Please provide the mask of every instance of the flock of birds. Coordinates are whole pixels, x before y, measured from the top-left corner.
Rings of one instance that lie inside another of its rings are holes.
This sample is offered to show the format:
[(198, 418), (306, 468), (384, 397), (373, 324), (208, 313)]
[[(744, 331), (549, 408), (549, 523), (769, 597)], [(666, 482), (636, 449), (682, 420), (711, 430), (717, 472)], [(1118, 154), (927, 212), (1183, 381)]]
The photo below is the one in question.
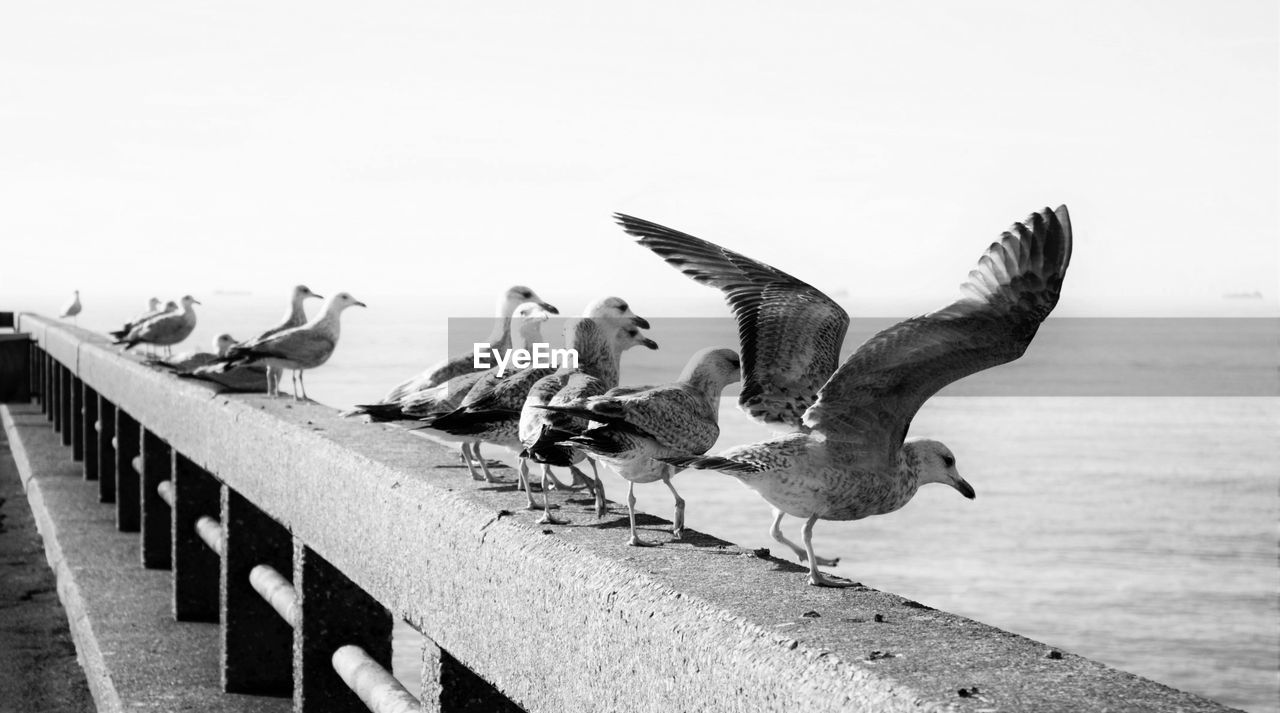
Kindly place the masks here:
[[(957, 471), (955, 455), (940, 441), (906, 437), (912, 420), (925, 401), (950, 382), (1020, 357), (1058, 300), (1073, 246), (1067, 207), (1040, 210), (1012, 226), (987, 248), (961, 287), (963, 296), (939, 310), (901, 322), (874, 335), (840, 364), (839, 353), (850, 320), (845, 310), (818, 289), (776, 268), (710, 242), (635, 217), (614, 215), (623, 230), (680, 272), (723, 293), (738, 322), (740, 351), (714, 347), (695, 352), (676, 381), (659, 385), (620, 386), (620, 357), (631, 347), (659, 348), (644, 332), (651, 325), (617, 296), (594, 301), (566, 329), (566, 346), (578, 352), (576, 367), (531, 367), (507, 373), (476, 368), (470, 352), (434, 366), (397, 385), (378, 402), (358, 406), (344, 415), (403, 422), (458, 445), (472, 479), (495, 482), (479, 445), (498, 445), (518, 454), (519, 485), (543, 523), (561, 524), (545, 494), (550, 489), (585, 489), (594, 496), (596, 517), (605, 517), (608, 506), (596, 461), (606, 463), (627, 481), (631, 545), (648, 546), (636, 531), (634, 486), (661, 481), (675, 497), (674, 537), (681, 538), (686, 505), (671, 482), (685, 468), (708, 469), (731, 475), (761, 495), (774, 508), (770, 535), (809, 566), (809, 584), (837, 588), (854, 583), (819, 571), (838, 562), (815, 554), (811, 536), (817, 520), (854, 520), (901, 509), (924, 483), (945, 483), (972, 500), (975, 491)], [(336, 294), (308, 321), (302, 302), (317, 295), (301, 284), (293, 290), (290, 310), (279, 325), (244, 343), (219, 334), (215, 353), (151, 360), (182, 375), (215, 381), (228, 389), (277, 391), (281, 370), (293, 372), (294, 398), (306, 398), (302, 374), (323, 364), (336, 347), (342, 310), (363, 304), (346, 293)], [(502, 296), (491, 348), (498, 352), (542, 342), (541, 327), (558, 310), (527, 287), (515, 286)], [(195, 326), (195, 299), (186, 295), (113, 331), (117, 345), (168, 347), (185, 339)], [(780, 431), (771, 438), (707, 455), (719, 436), (718, 403), (724, 387), (741, 379), (740, 407), (751, 417)], [(780, 527), (786, 514), (803, 520), (802, 545), (786, 537)], [(528, 461), (541, 466), (541, 503), (534, 500)], [(559, 481), (551, 466), (569, 468), (573, 483)], [(80, 311), (78, 295), (64, 317)], [(585, 461), (593, 475), (577, 467)]]

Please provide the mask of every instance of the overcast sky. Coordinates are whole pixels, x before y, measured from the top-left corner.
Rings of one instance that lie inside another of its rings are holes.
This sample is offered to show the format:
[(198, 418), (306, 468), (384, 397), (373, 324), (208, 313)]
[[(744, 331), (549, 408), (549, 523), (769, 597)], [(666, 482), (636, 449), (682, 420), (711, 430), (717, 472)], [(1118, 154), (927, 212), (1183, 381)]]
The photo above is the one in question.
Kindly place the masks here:
[[(278, 294), (299, 280), (328, 292), (475, 295), (482, 315), (505, 284), (527, 282), (544, 295), (610, 292), (659, 305), (718, 304), (717, 295), (678, 276), (611, 225), (610, 212), (625, 211), (731, 246), (837, 294), (857, 315), (913, 313), (942, 305), (998, 231), (1041, 205), (1069, 204), (1078, 242), (1059, 314), (1275, 313), (1278, 271), (1278, 20), (1275, 0), (1211, 2), (635, 2), (441, 3), (85, 2), (55, 3), (6, 3), (0, 17), (0, 309), (23, 308), (38, 293), (181, 294), (232, 288)], [(1223, 298), (1257, 290), (1264, 300)]]

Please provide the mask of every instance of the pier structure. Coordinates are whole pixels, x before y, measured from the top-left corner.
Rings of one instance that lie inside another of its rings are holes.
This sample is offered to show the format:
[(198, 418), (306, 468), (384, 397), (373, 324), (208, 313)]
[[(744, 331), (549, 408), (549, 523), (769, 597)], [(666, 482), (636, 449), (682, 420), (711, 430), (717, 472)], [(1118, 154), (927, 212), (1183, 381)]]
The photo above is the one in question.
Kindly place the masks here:
[[(626, 546), (624, 511), (597, 522), (589, 498), (552, 493), (573, 526), (542, 526), (513, 485), (473, 481), (448, 450), (394, 427), (344, 419), (324, 405), (254, 394), (222, 394), (210, 385), (150, 368), (92, 332), (32, 314), (19, 314), (0, 355), (6, 399), (0, 414), (97, 710), (342, 711), (937, 711), (1228, 710), (1215, 703), (1020, 636), (871, 588), (836, 590), (806, 587), (800, 565), (697, 533), (644, 550)], [(423, 634), (420, 694), (409, 693), (390, 673), (392, 628), (400, 620)]]

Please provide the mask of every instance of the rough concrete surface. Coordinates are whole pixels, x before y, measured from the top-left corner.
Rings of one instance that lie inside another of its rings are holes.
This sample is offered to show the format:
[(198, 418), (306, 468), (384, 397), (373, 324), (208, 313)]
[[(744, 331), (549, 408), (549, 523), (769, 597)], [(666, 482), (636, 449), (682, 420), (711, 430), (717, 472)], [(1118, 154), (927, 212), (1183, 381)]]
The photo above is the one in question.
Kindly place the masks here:
[(138, 559), (139, 534), (116, 531), (114, 507), (98, 503), (96, 484), (84, 481), (79, 465), (71, 462), (70, 453), (34, 406), (0, 406), (0, 411), (20, 475), (26, 484), (29, 507), (44, 538), (44, 551), (57, 579), (57, 591), (69, 621), (93, 703), (75, 710), (178, 712), (191, 711), (212, 712), (288, 711), (289, 700), (224, 694), (220, 690), (218, 630), (215, 625), (174, 622), (170, 606), (170, 572), (142, 569)]
[(83, 670), (78, 663), (65, 611), (58, 600), (55, 578), (46, 561), (43, 547), (4, 433), (0, 431), (0, 711), (70, 713), (92, 710), (93, 704)]

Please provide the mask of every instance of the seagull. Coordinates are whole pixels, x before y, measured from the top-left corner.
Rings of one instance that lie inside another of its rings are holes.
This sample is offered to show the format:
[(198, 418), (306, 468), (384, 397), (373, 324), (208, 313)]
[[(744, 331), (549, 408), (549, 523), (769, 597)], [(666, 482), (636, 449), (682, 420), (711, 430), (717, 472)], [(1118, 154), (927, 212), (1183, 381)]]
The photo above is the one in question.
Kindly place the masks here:
[(61, 318), (71, 317), (78, 324), (77, 316), (81, 311), (82, 307), (81, 303), (79, 290), (75, 290), (73, 298), (65, 306), (59, 316)]
[[(248, 341), (253, 342), (264, 339), (282, 331), (303, 325), (308, 321), (303, 308), (303, 302), (309, 298), (319, 298), (323, 300), (323, 296), (313, 292), (310, 288), (302, 284), (294, 286), (291, 294), (290, 307), (280, 322), (275, 326), (261, 333)], [(271, 367), (267, 365), (266, 370), (268, 380), (273, 379), (278, 382), (280, 374), (274, 374)], [(278, 391), (278, 383), (274, 388)], [(294, 386), (296, 392), (296, 382)]]
[[(347, 292), (340, 292), (325, 303), (318, 316), (303, 325), (278, 332), (262, 339), (257, 339), (232, 347), (215, 366), (223, 373), (237, 367), (261, 365), (271, 368), (295, 370), (299, 372), (294, 391), (294, 399), (299, 400), (298, 389), (301, 388), (301, 399), (307, 399), (302, 371), (318, 367), (327, 361), (333, 353), (340, 334), (340, 316), (342, 311), (351, 306), (367, 307)], [(272, 389), (269, 381), (268, 392), (278, 396), (278, 388)]]
[[(443, 383), (457, 376), (479, 370), (474, 365), (474, 352), (468, 352), (432, 366), (417, 375), (398, 384), (382, 398), (383, 403), (398, 401), (409, 393), (421, 391)], [(530, 288), (518, 285), (509, 288), (498, 300), (497, 317), (493, 331), (486, 341), (491, 345), (491, 353), (503, 352), (511, 348), (511, 319), (516, 309), (525, 302), (533, 302), (552, 315), (559, 314), (557, 308), (543, 300)]]
[(194, 330), (197, 321), (193, 305), (202, 304), (190, 295), (185, 295), (174, 308), (136, 324), (124, 335), (115, 340), (112, 344), (125, 344), (125, 350), (140, 344), (169, 347), (182, 341)]
[[(473, 388), (487, 389), (503, 377), (499, 372), (499, 365), (484, 371), (474, 371), (454, 377), (442, 384), (410, 392), (395, 402), (359, 405), (342, 415), (368, 414), (371, 421), (417, 420), (427, 416), (444, 414), (459, 407)], [(517, 348), (532, 349), (534, 344), (544, 343), (541, 327), (552, 315), (537, 302), (528, 302), (519, 306), (513, 315), (516, 337), (514, 344)], [(479, 440), (463, 440), (461, 444), (462, 458), (473, 479), (495, 482), (486, 462), (479, 453)], [(477, 461), (485, 475), (480, 476), (474, 468)], [(509, 365), (503, 375), (508, 375), (513, 371)]]
[[(609, 335), (609, 326), (585, 319), (575, 326), (572, 343), (578, 354), (578, 366), (543, 377), (532, 385), (521, 407), (518, 424), (519, 441), (526, 447), (521, 451), (520, 474), (531, 508), (535, 508), (528, 483), (527, 460), (532, 459), (542, 464), (543, 516), (540, 522), (547, 524), (566, 524), (551, 515), (547, 492), (550, 488), (550, 465), (570, 467), (576, 479), (591, 483), (598, 517), (604, 517), (607, 512), (604, 488), (594, 461), (572, 447), (558, 445), (555, 438), (547, 439), (548, 434), (568, 432), (584, 426), (572, 416), (543, 409), (546, 405), (558, 405), (601, 394), (618, 385), (621, 353), (634, 346), (643, 346), (652, 350), (658, 349), (658, 344), (645, 336), (635, 324), (626, 324)], [(595, 477), (590, 482), (574, 465), (585, 458), (591, 466)]]
[(662, 481), (675, 498), (674, 538), (682, 539), (686, 503), (670, 482), (675, 467), (654, 458), (702, 455), (714, 445), (720, 433), (718, 425), (719, 400), (724, 387), (740, 380), (740, 358), (732, 349), (708, 348), (694, 353), (676, 382), (657, 386), (617, 387), (599, 395), (538, 407), (590, 423), (589, 427), (575, 429), (564, 442), (581, 449), (609, 465), (629, 483), (627, 502), (632, 546), (648, 546), (636, 532), (634, 484)]
[(119, 329), (108, 333), (113, 339), (120, 339), (127, 335), (132, 328), (140, 323), (165, 312), (177, 309), (177, 304), (171, 301), (161, 308), (159, 298), (153, 297), (148, 300), (148, 307), (147, 311), (126, 323)]
[[(219, 391), (254, 393), (261, 392), (267, 388), (268, 380), (266, 367), (259, 365), (236, 367), (223, 372), (217, 358), (225, 355), (228, 350), (239, 342), (230, 335), (223, 333), (214, 338), (216, 355), (201, 353), (195, 355), (203, 364), (191, 363), (180, 369), (175, 369), (176, 375), (181, 378), (192, 378), (214, 383), (223, 388)], [(156, 362), (160, 366), (168, 366), (168, 362)]]
[[(1061, 205), (1057, 210), (1044, 209), (1013, 225), (988, 247), (961, 287), (964, 296), (939, 310), (901, 322), (873, 336), (836, 368), (849, 316), (821, 291), (771, 266), (686, 234), (626, 215), (614, 215), (624, 230), (685, 275), (723, 291), (738, 320), (744, 379), (739, 405), (756, 420), (791, 429), (765, 441), (731, 448), (716, 456), (681, 456), (662, 459), (678, 467), (716, 470), (731, 475), (759, 493), (775, 509), (770, 535), (808, 563), (810, 585), (837, 587), (857, 586), (852, 582), (827, 577), (817, 569), (837, 562), (815, 556), (811, 535), (816, 520), (855, 520), (899, 510), (925, 483), (943, 483), (972, 500), (975, 490), (957, 473), (955, 455), (938, 440), (906, 438), (912, 419), (923, 403), (944, 386), (968, 375), (1017, 359), (1027, 348), (1042, 322), (1057, 304), (1072, 250), (1072, 234), (1067, 208)], [(781, 520), (787, 514), (804, 519), (803, 549), (782, 535)]]
[(154, 359), (148, 361), (150, 365), (171, 370), (177, 372), (190, 372), (201, 366), (208, 365), (224, 355), (237, 342), (228, 334), (224, 333), (216, 336), (213, 340), (214, 353), (199, 351), (180, 354), (164, 359)]
[[(518, 451), (521, 446), (518, 436), (521, 410), (530, 388), (541, 378), (555, 373), (557, 369), (549, 367), (528, 367), (478, 388), (474, 386), (458, 408), (446, 414), (438, 414), (422, 419), (425, 427), (433, 430), (445, 439), (471, 442), (478, 457), (478, 442), (484, 441)], [(616, 297), (610, 297), (587, 304), (584, 320), (567, 327), (566, 348), (575, 348), (574, 335), (582, 322), (599, 323), (615, 331), (641, 324), (648, 325), (648, 321), (634, 314), (626, 302)], [(527, 467), (522, 458), (521, 485), (526, 483)]]

